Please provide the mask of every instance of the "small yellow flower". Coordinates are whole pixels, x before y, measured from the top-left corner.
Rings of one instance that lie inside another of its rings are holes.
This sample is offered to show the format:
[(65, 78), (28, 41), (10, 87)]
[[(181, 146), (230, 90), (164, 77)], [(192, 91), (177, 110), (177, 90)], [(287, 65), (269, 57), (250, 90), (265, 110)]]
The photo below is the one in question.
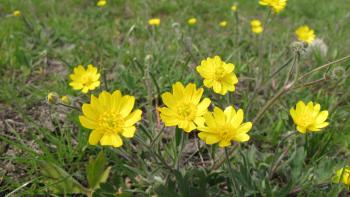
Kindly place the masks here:
[(263, 32), (263, 29), (261, 21), (256, 19), (257, 20), (252, 20), (251, 23), (251, 28), (253, 33), (258, 34), (259, 34)]
[(21, 15), (21, 12), (18, 10), (14, 10), (16, 11), (13, 11), (12, 15), (17, 17)]
[(252, 127), (252, 122), (246, 122), (242, 124), (244, 115), (243, 109), (235, 110), (233, 106), (228, 106), (223, 112), (219, 107), (215, 107), (213, 112), (209, 112), (204, 115), (205, 121), (205, 126), (201, 127), (198, 127), (198, 130), (201, 131), (198, 135), (200, 139), (202, 139), (207, 144), (214, 144), (219, 143), (219, 146), (222, 147), (230, 146), (232, 141), (243, 142), (247, 141), (251, 138), (247, 133)]
[(234, 72), (233, 73), (235, 65), (231, 63), (226, 63), (218, 56), (213, 57), (215, 58), (208, 58), (205, 60), (201, 61), (200, 65), (196, 67), (197, 72), (204, 78), (203, 82), (205, 86), (209, 88), (213, 88), (214, 92), (223, 95), (225, 95), (228, 91), (233, 92), (235, 89), (235, 84), (238, 83), (238, 80)]
[(70, 105), (71, 103), (71, 99), (66, 95), (64, 96), (62, 96), (60, 100), (63, 104)]
[(127, 95), (123, 96), (119, 90), (115, 90), (112, 94), (105, 91), (101, 92), (97, 98), (92, 94), (90, 104), (84, 103), (82, 107), (83, 115), (79, 116), (80, 123), (86, 128), (92, 129), (89, 138), (89, 144), (93, 145), (97, 145), (99, 143), (104, 146), (108, 146), (119, 147), (123, 145), (123, 142), (120, 136), (127, 138), (132, 138), (134, 135), (136, 130), (135, 123), (141, 120), (142, 110), (137, 109), (132, 112), (133, 106), (134, 108), (135, 98), (132, 96)]
[(195, 18), (190, 18), (190, 20), (189, 18), (187, 22), (189, 26), (190, 24), (191, 26), (196, 24), (197, 23), (197, 19)]
[(237, 5), (232, 5), (231, 7), (231, 11), (236, 12), (237, 10)]
[(86, 93), (90, 90), (94, 90), (95, 88), (100, 86), (100, 80), (99, 82), (100, 75), (95, 67), (91, 64), (89, 64), (86, 70), (82, 65), (80, 65), (74, 68), (74, 70), (73, 74), (70, 75), (70, 79), (72, 80), (69, 85), (73, 87), (74, 90), (80, 90), (84, 93)]
[(336, 171), (336, 175), (332, 178), (332, 182), (335, 183), (342, 183), (349, 187), (350, 187), (350, 166), (346, 166), (344, 170), (344, 168), (342, 168)]
[(149, 19), (148, 24), (151, 26), (159, 26), (161, 21), (160, 20), (159, 18), (151, 18), (153, 19)]
[(227, 21), (221, 21), (219, 24), (220, 27), (226, 27), (228, 23)]
[(259, 3), (260, 5), (264, 6), (268, 6), (275, 12), (273, 13), (278, 13), (285, 9), (285, 8), (287, 4), (287, 0), (260, 0)]
[(316, 103), (315, 102), (315, 106), (311, 101), (307, 103), (307, 106), (303, 101), (299, 101), (297, 104), (295, 109), (293, 108), (290, 109), (290, 114), (293, 120), (297, 127), (296, 127), (299, 132), (304, 133), (308, 132), (309, 131), (319, 131), (323, 128), (327, 127), (330, 124), (327, 122), (325, 122), (328, 116), (328, 111), (326, 110), (320, 112), (320, 105)]
[(57, 93), (55, 92), (49, 92), (47, 96), (47, 102), (50, 104), (57, 104), (58, 100), (59, 100), (59, 97)]
[(202, 116), (206, 113), (209, 106), (211, 102), (208, 98), (201, 99), (203, 92), (203, 88), (196, 89), (196, 85), (190, 82), (185, 88), (181, 82), (176, 82), (172, 87), (172, 93), (168, 92), (162, 94), (162, 100), (166, 107), (158, 108), (162, 120), (166, 126), (177, 126), (187, 132), (194, 130), (197, 126), (201, 126), (204, 122), (204, 118)]
[(100, 0), (97, 2), (97, 6), (100, 7), (104, 7), (107, 3), (107, 1), (105, 0)]
[(303, 41), (309, 43), (307, 44), (311, 44), (315, 39), (315, 37), (314, 30), (311, 29), (307, 26), (306, 25), (299, 27), (295, 32), (295, 33), (299, 41)]

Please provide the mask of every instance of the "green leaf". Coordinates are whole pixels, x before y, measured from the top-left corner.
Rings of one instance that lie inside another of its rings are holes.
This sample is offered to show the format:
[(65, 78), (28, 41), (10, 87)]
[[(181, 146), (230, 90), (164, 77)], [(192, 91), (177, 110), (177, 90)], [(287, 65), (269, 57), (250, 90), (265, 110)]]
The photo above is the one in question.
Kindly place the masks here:
[(58, 194), (78, 194), (83, 193), (87, 190), (69, 174), (64, 170), (58, 166), (52, 163), (44, 161), (38, 161), (41, 173), (46, 177), (49, 178), (45, 180), (46, 187), (47, 186), (53, 193)]
[(109, 176), (109, 175), (111, 168), (112, 167), (107, 167), (106, 169), (106, 161), (104, 153), (102, 151), (97, 155), (96, 159), (90, 157), (89, 162), (87, 168), (87, 178), (89, 186), (90, 189), (95, 190), (99, 188), (101, 183), (105, 183)]

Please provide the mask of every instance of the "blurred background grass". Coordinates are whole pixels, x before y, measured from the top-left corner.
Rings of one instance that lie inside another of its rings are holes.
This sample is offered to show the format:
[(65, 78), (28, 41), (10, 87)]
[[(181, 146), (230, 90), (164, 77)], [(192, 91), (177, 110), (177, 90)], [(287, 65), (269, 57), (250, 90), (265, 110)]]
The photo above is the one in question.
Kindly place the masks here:
[[(79, 95), (68, 86), (68, 75), (75, 65), (92, 63), (100, 68), (106, 75), (110, 90), (118, 89), (136, 96), (141, 107), (147, 105), (147, 91), (145, 70), (150, 72), (154, 99), (156, 103), (161, 92), (169, 90), (171, 84), (177, 81), (201, 83), (193, 68), (204, 58), (218, 54), (227, 61), (235, 64), (240, 83), (233, 97), (234, 104), (246, 108), (254, 88), (257, 71), (256, 67), (260, 64), (257, 52), (258, 40), (250, 31), (250, 20), (257, 18), (263, 20), (267, 14), (267, 8), (259, 6), (258, 1), (188, 0), (169, 1), (165, 0), (120, 0), (108, 1), (106, 7), (98, 8), (95, 1), (71, 0), (30, 0), (24, 1), (2, 0), (0, 6), (0, 96), (1, 137), (11, 140), (1, 142), (1, 162), (5, 167), (1, 174), (1, 191), (11, 191), (29, 180), (38, 178), (35, 169), (35, 161), (26, 160), (37, 156), (22, 151), (24, 147), (41, 152), (50, 160), (60, 160), (61, 166), (68, 166), (70, 172), (80, 171), (76, 163), (83, 162), (89, 152), (94, 152), (91, 147), (86, 147), (87, 131), (76, 132), (78, 136), (65, 135), (57, 137), (60, 130), (69, 131), (73, 125), (64, 122), (59, 116), (49, 119), (45, 98), (48, 92), (55, 91), (61, 95)], [(273, 154), (274, 150), (273, 144), (277, 144), (281, 135), (293, 129), (287, 110), (299, 100), (316, 101), (333, 112), (330, 117), (331, 126), (324, 132), (313, 138), (315, 153), (321, 142), (331, 138), (330, 142), (323, 145), (328, 147), (321, 156), (325, 158), (334, 158), (332, 168), (341, 166), (349, 155), (350, 129), (349, 111), (350, 107), (349, 97), (350, 83), (348, 72), (349, 63), (342, 63), (333, 66), (326, 74), (330, 78), (323, 83), (311, 87), (299, 89), (286, 96), (269, 111), (252, 133), (253, 144), (260, 150)], [(273, 17), (265, 32), (266, 48), (262, 63), (268, 65), (272, 71), (279, 67), (291, 56), (286, 50), (295, 39), (294, 31), (298, 26), (306, 24), (315, 30), (316, 36), (326, 43), (328, 50), (326, 56), (314, 55), (302, 59), (301, 66), (304, 72), (328, 62), (350, 54), (350, 3), (343, 0), (289, 0), (286, 10)], [(251, 119), (275, 90), (270, 85), (258, 94), (247, 116)], [(239, 23), (241, 42), (236, 45), (233, 33), (237, 25), (230, 7), (234, 2), (238, 4)], [(147, 22), (150, 17), (160, 17), (161, 25), (155, 28), (148, 27)], [(199, 23), (191, 28), (186, 22), (192, 17), (196, 17)], [(34, 193), (41, 186), (33, 184), (24, 193)], [(218, 23), (223, 20), (228, 20), (227, 28), (219, 28)], [(21, 10), (21, 17), (10, 16), (14, 10)], [(75, 112), (67, 116), (78, 125)], [(322, 78), (324, 73), (313, 74), (312, 79)], [(338, 76), (332, 70), (337, 67), (343, 68)], [(22, 148), (15, 148), (10, 142), (21, 144)], [(52, 141), (56, 142), (54, 147), (44, 147)], [(276, 76), (276, 81), (283, 79), (284, 75)], [(18, 171), (13, 168), (23, 168)]]

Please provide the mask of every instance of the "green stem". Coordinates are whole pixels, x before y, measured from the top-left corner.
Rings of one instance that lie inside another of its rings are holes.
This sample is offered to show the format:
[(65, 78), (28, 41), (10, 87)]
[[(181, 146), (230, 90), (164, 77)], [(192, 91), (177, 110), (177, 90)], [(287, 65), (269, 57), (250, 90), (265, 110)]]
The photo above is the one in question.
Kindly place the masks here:
[[(238, 193), (238, 189), (236, 184), (233, 171), (230, 161), (228, 151), (228, 150), (225, 146), (225, 155), (227, 163), (228, 171), (229, 169), (230, 177), (232, 182), (234, 193), (237, 194)], [(238, 195), (234, 195), (236, 196)]]

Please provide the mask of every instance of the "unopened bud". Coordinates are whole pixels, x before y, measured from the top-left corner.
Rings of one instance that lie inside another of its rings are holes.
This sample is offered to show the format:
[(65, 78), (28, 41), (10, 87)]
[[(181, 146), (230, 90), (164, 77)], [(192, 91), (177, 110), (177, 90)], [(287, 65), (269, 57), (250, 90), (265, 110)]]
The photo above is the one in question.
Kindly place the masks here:
[(49, 94), (48, 92), (47, 98), (47, 102), (50, 104), (57, 104), (59, 101), (59, 95), (55, 92), (50, 92)]
[(69, 96), (65, 95), (66, 96), (62, 96), (60, 100), (61, 102), (62, 103), (67, 105), (71, 105), (71, 100)]

